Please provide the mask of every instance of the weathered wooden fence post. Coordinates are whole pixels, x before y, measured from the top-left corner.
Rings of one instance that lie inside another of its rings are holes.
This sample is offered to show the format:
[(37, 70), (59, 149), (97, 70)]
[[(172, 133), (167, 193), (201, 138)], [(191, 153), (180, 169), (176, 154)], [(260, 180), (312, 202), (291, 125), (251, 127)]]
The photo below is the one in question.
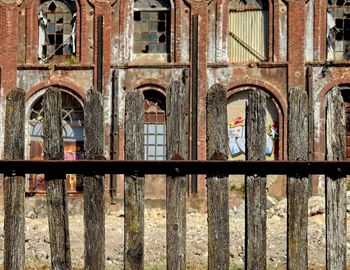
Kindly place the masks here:
[[(124, 184), (124, 261), (124, 269), (143, 269), (144, 263), (144, 175), (125, 175)], [(125, 160), (144, 160), (144, 98), (142, 93), (136, 90), (133, 90), (127, 93), (125, 105), (126, 110), (125, 117)]]
[[(307, 234), (308, 218), (308, 176), (306, 171), (304, 175), (288, 175), (287, 184), (287, 259), (287, 267), (291, 270), (303, 270), (308, 268)], [(306, 91), (300, 88), (296, 87), (289, 90), (288, 133), (288, 156), (289, 160), (308, 160), (308, 99)]]
[[(51, 256), (51, 265), (53, 270), (71, 269), (71, 260), (68, 217), (66, 183), (65, 175), (59, 175), (56, 171), (51, 175), (45, 175), (46, 192), (47, 200), (47, 209), (49, 228)], [(61, 113), (62, 107), (61, 93), (56, 89), (52, 87), (49, 87), (44, 95), (42, 104), (44, 113), (43, 125), (44, 149), (44, 158), (47, 160), (63, 160), (64, 156), (62, 132), (62, 117)]]
[[(166, 210), (167, 256), (167, 269), (177, 270), (186, 268), (186, 213), (187, 181), (187, 177), (183, 175), (167, 175), (166, 184)], [(188, 151), (188, 108), (185, 88), (182, 82), (176, 81), (171, 83), (167, 90), (167, 100), (166, 104), (167, 122), (167, 159), (180, 160), (187, 159)]]
[[(208, 221), (208, 269), (229, 269), (229, 221), (228, 198), (228, 175), (207, 175), (207, 187)], [(223, 160), (227, 159), (228, 141), (227, 112), (227, 105), (226, 90), (221, 84), (215, 84), (208, 89), (207, 100), (207, 125), (206, 129), (207, 143), (207, 160)]]
[[(19, 270), (24, 269), (25, 257), (25, 216), (24, 211), (25, 185), (24, 176), (15, 175), (17, 176), (5, 176), (4, 181), (4, 209), (5, 213), (4, 222), (4, 269)], [(9, 94), (6, 99), (5, 139), (4, 146), (4, 158), (7, 160), (24, 160), (24, 140), (25, 106), (25, 92), (21, 89), (14, 89)]]
[[(245, 182), (245, 201), (246, 205), (245, 224), (245, 261), (246, 269), (266, 269), (266, 176), (258, 175), (246, 175)], [(246, 151), (247, 155), (247, 160), (266, 160), (266, 97), (263, 91), (258, 90), (256, 91), (250, 91), (248, 95), (248, 104), (246, 116), (246, 120), (247, 130), (246, 128), (247, 147)]]
[[(104, 175), (96, 175), (94, 176), (84, 176), (84, 218), (85, 230), (84, 234), (85, 238), (85, 269), (92, 270), (100, 270), (105, 269), (105, 222), (104, 199)], [(84, 102), (84, 122), (85, 142), (84, 146), (85, 152), (85, 158), (90, 160), (97, 159), (103, 159), (104, 149), (104, 121), (102, 95), (98, 92), (90, 89)]]
[[(346, 239), (347, 241), (346, 224), (347, 220), (346, 213), (346, 196), (347, 182), (346, 175), (340, 172), (338, 175), (326, 175), (326, 188), (325, 192), (326, 198), (326, 269), (333, 270), (341, 270), (346, 269)], [(345, 111), (343, 105), (343, 99), (338, 88), (334, 88), (328, 93), (327, 98), (326, 132), (326, 159), (336, 161), (345, 160)]]

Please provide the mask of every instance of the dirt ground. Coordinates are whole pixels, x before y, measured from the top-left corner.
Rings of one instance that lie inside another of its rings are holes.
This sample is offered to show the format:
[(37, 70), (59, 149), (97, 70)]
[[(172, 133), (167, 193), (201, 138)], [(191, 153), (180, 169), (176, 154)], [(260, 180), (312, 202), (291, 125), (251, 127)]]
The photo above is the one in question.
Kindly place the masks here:
[[(165, 269), (166, 261), (166, 233), (165, 229), (166, 219), (166, 212), (161, 209), (145, 209), (145, 269)], [(187, 261), (188, 269), (206, 269), (208, 256), (207, 247), (207, 217), (205, 212), (189, 209), (187, 216)], [(47, 218), (30, 219), (26, 218), (26, 269), (49, 269), (50, 256)], [(269, 269), (285, 269), (286, 255), (286, 219), (283, 202), (268, 211), (267, 234), (267, 262)], [(106, 269), (123, 269), (123, 226), (124, 217), (122, 209), (107, 213), (106, 218)], [(325, 229), (324, 214), (317, 209), (318, 214), (309, 217), (309, 269), (324, 269), (325, 257)], [(243, 269), (244, 259), (244, 207), (242, 206), (230, 210), (230, 269)], [(83, 239), (83, 215), (75, 215), (69, 217), (72, 262), (75, 269), (83, 269), (83, 258), (84, 254)], [(0, 218), (0, 263), (3, 259), (3, 222)], [(348, 234), (348, 248), (350, 245), (350, 234)], [(350, 232), (350, 218), (347, 225)]]

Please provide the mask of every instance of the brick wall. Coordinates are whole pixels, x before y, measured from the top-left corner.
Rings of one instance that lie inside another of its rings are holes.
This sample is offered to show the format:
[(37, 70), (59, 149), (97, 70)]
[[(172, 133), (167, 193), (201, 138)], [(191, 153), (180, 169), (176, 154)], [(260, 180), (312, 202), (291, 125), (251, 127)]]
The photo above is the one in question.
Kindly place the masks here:
[[(88, 88), (97, 86), (97, 19), (100, 15), (104, 17), (103, 76), (103, 86), (105, 105), (106, 146), (105, 152), (108, 159), (110, 152), (111, 98), (112, 80), (112, 71), (117, 75), (115, 85), (118, 89), (119, 105), (119, 157), (123, 158), (123, 113), (125, 92), (131, 89), (154, 86), (164, 89), (174, 79), (182, 80), (185, 70), (192, 70), (192, 54), (191, 43), (192, 37), (191, 16), (199, 14), (199, 45), (198, 96), (198, 158), (204, 160), (206, 143), (205, 136), (205, 98), (207, 90), (212, 84), (219, 82), (226, 86), (230, 96), (238, 87), (249, 86), (262, 89), (275, 99), (280, 109), (280, 159), (286, 158), (287, 114), (287, 93), (289, 88), (297, 86), (309, 91), (313, 98), (314, 132), (314, 158), (322, 159), (324, 153), (322, 128), (324, 116), (323, 110), (325, 93), (336, 84), (350, 84), (350, 78), (347, 74), (350, 63), (332, 64), (327, 73), (320, 75), (326, 58), (326, 0), (310, 0), (313, 5), (313, 32), (311, 38), (313, 45), (313, 61), (305, 61), (305, 44), (311, 41), (305, 39), (307, 17), (305, 0), (289, 0), (269, 1), (269, 16), (268, 61), (259, 63), (228, 63), (227, 51), (229, 39), (229, 1), (181, 0), (172, 0), (171, 24), (171, 51), (170, 62), (163, 62), (150, 58), (140, 61), (132, 57), (132, 46), (131, 42), (133, 21), (132, 12), (132, 2), (128, 1), (78, 0), (78, 41), (77, 60), (73, 63), (58, 63), (40, 64), (37, 57), (38, 35), (37, 15), (40, 1), (32, 0), (15, 1), (7, 0), (0, 0), (1, 44), (0, 57), (2, 94), (6, 95), (14, 86), (26, 89), (28, 99), (34, 94), (50, 85), (58, 85), (72, 92), (79, 98), (83, 98)], [(205, 196), (205, 177), (199, 177), (199, 196)], [(312, 68), (311, 76), (306, 76), (306, 67)], [(308, 89), (306, 85), (312, 85), (312, 89)], [(155, 192), (152, 196), (159, 196)]]

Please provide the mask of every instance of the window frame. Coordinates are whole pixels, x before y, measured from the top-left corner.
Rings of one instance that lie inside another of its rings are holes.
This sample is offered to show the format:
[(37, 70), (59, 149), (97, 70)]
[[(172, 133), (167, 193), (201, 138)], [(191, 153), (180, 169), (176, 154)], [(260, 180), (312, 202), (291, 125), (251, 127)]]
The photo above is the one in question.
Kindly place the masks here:
[[(63, 137), (65, 137), (66, 132), (71, 130), (76, 131), (80, 129), (78, 132), (82, 139), (78, 140), (73, 140), (69, 136), (63, 138), (64, 152), (65, 160), (74, 159), (79, 160), (84, 159), (84, 142), (83, 138), (84, 112), (83, 104), (79, 96), (63, 88), (58, 88), (62, 95), (62, 127)], [(42, 146), (42, 135), (42, 125), (40, 128), (40, 123), (42, 120), (43, 112), (41, 104), (41, 101), (47, 89), (43, 89), (43, 90), (34, 94), (28, 101), (26, 111), (26, 142), (25, 153), (26, 159), (43, 160), (43, 154), (34, 156), (32, 150), (39, 151), (43, 151)], [(45, 188), (44, 175), (40, 174), (31, 174), (26, 176), (26, 194), (29, 195), (46, 193)], [(67, 192), (71, 194), (80, 193), (83, 191), (82, 180), (82, 175), (68, 174), (66, 176), (67, 184), (66, 182)], [(36, 128), (37, 134), (33, 134), (36, 124), (39, 124)], [(71, 99), (73, 103), (70, 102)], [(74, 185), (76, 186), (74, 190)]]
[[(131, 61), (136, 62), (149, 62), (150, 59), (153, 62), (158, 62), (162, 63), (167, 62), (171, 62), (172, 58), (173, 50), (173, 43), (174, 29), (172, 26), (174, 22), (174, 10), (172, 0), (168, 0), (169, 4), (169, 7), (158, 7), (154, 8), (148, 7), (142, 8), (138, 7), (134, 7), (136, 1), (133, 1), (133, 5), (131, 13), (132, 15), (131, 22), (132, 20), (132, 39), (130, 51), (131, 51)], [(165, 47), (165, 52), (161, 53), (156, 52), (152, 53), (139, 53), (135, 52), (134, 48), (135, 42), (135, 33), (139, 33), (135, 31), (135, 22), (134, 18), (135, 12), (167, 12), (166, 19), (166, 24), (164, 33), (166, 34)]]
[[(167, 146), (166, 122), (166, 97), (160, 92), (154, 89), (148, 89), (143, 91), (144, 97), (144, 151), (144, 160), (167, 160), (166, 144)], [(148, 155), (148, 151), (147, 150), (148, 146), (154, 146), (154, 154)], [(163, 147), (163, 154), (157, 156), (157, 146)], [(148, 144), (148, 138), (153, 135), (155, 139), (154, 144)], [(161, 135), (163, 138), (163, 144), (157, 144), (157, 136)], [(150, 125), (154, 125), (155, 131), (152, 133), (147, 132)], [(163, 128), (163, 133), (158, 133), (157, 126), (162, 124)], [(149, 155), (150, 156), (154, 157), (154, 159), (149, 159)], [(157, 159), (157, 157), (162, 157), (162, 159)]]
[[(272, 19), (273, 14), (272, 10), (273, 6), (270, 0), (262, 0), (263, 7), (259, 7), (254, 4), (248, 4), (245, 6), (235, 6), (232, 0), (228, 3), (228, 23), (227, 27), (228, 43), (228, 51), (227, 55), (229, 63), (235, 63), (239, 64), (244, 63), (256, 63), (267, 62), (272, 61), (272, 41), (273, 35), (272, 31), (273, 17)], [(265, 37), (265, 56), (260, 54), (260, 52), (249, 46), (249, 44), (239, 37), (235, 36), (234, 35), (231, 30), (231, 20), (232, 13), (237, 12), (248, 12), (250, 11), (261, 11), (266, 14), (262, 14), (263, 19), (266, 18), (265, 27), (266, 32)], [(231, 57), (231, 50), (234, 50), (231, 44), (234, 40), (242, 45), (239, 46), (248, 46), (248, 50), (250, 54), (255, 55), (255, 57), (261, 59), (253, 60), (235, 60), (233, 55)]]
[[(350, 61), (350, 2), (346, 5), (340, 5), (336, 3), (332, 4), (331, 5), (328, 0), (327, 9), (327, 13), (326, 11), (327, 17), (326, 19), (328, 27), (328, 16), (331, 16), (335, 25), (336, 30), (331, 29), (327, 29), (326, 40), (327, 45), (326, 47), (327, 51), (326, 52), (326, 56), (328, 61), (342, 62), (346, 62)], [(340, 35), (340, 32), (336, 32), (341, 28), (338, 27), (337, 20), (343, 20), (343, 25), (342, 29), (343, 33), (342, 32), (343, 38), (341, 39), (337, 39), (337, 35)], [(348, 18), (346, 18), (345, 12), (342, 12), (344, 17), (338, 17), (336, 10), (339, 9), (349, 9)], [(337, 41), (343, 42), (343, 46), (341, 50), (339, 50), (339, 45), (337, 45)], [(348, 31), (348, 40), (344, 39), (346, 28)], [(348, 29), (345, 26), (344, 20), (348, 20)], [(341, 59), (336, 56), (342, 53), (342, 57)], [(348, 52), (346, 52), (346, 47), (348, 48)], [(331, 43), (331, 45), (328, 44)]]
[[(37, 40), (38, 44), (38, 48), (37, 59), (42, 63), (55, 62), (63, 62), (74, 58), (74, 63), (79, 54), (79, 35), (78, 26), (79, 22), (78, 17), (78, 3), (68, 3), (63, 0), (57, 0), (54, 2), (48, 0), (41, 3), (38, 8), (38, 17), (42, 11), (43, 12), (46, 23), (45, 29), (41, 31), (45, 31), (45, 40), (43, 44), (40, 43), (40, 19), (38, 19), (37, 28), (38, 26), (38, 36)], [(62, 42), (57, 43), (56, 37), (59, 36), (56, 31), (57, 21), (50, 24), (54, 26), (55, 30), (54, 34), (49, 34), (49, 14), (55, 16), (56, 12), (50, 12), (50, 5), (54, 3), (58, 8), (60, 7), (66, 9), (62, 12), (58, 10), (57, 14), (61, 13), (63, 14), (62, 33)], [(64, 25), (67, 25), (70, 24), (70, 33), (64, 33)], [(70, 22), (65, 22), (64, 17), (69, 14), (70, 16)], [(65, 54), (63, 48), (67, 46), (69, 47), (70, 52)], [(48, 36), (53, 36), (55, 39), (54, 44), (50, 44), (50, 37)], [(46, 51), (44, 55), (44, 52), (40, 57), (40, 46), (43, 46), (42, 51)], [(54, 46), (54, 51), (52, 52), (48, 50), (49, 46)], [(62, 48), (62, 54), (57, 54), (56, 51), (60, 51)], [(68, 36), (70, 37), (66, 38), (63, 36)], [(57, 3), (61, 3), (58, 6)], [(65, 46), (64, 43), (68, 43)], [(57, 47), (61, 47), (58, 50)]]

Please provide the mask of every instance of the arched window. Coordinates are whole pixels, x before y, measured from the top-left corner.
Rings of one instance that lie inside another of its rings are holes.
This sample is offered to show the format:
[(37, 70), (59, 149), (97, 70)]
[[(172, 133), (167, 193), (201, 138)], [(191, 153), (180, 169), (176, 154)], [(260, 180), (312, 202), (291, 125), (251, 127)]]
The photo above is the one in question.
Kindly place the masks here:
[(38, 57), (42, 62), (47, 62), (52, 58), (64, 59), (71, 55), (75, 55), (76, 51), (76, 10), (75, 1), (69, 0), (63, 0), (61, 1), (55, 0), (49, 1), (42, 1), (38, 16), (39, 31), (38, 52)]
[[(237, 160), (246, 160), (246, 151), (245, 147), (246, 145), (245, 124), (246, 107), (248, 100), (248, 91), (243, 91), (231, 96), (228, 101), (227, 110), (229, 145), (228, 154), (230, 159)], [(279, 157), (279, 113), (276, 104), (273, 99), (270, 97), (266, 99), (266, 160), (277, 160)]]
[(268, 39), (269, 35), (268, 30), (268, 5), (267, 0), (232, 0), (230, 5), (229, 24), (229, 58), (230, 62), (259, 62), (268, 60)]
[[(63, 125), (62, 129), (63, 133), (64, 149), (64, 160), (75, 160), (84, 159), (83, 124), (83, 110), (82, 106), (74, 96), (64, 91), (61, 92), (62, 102), (62, 115)], [(41, 96), (36, 101), (32, 107), (30, 112), (29, 121), (30, 142), (29, 156), (31, 160), (42, 160), (44, 156), (43, 149), (43, 128), (42, 124), (43, 114), (42, 101), (43, 97)], [(29, 176), (29, 188), (28, 192), (44, 192), (45, 188), (44, 175), (38, 174), (33, 174)], [(70, 192), (82, 191), (82, 176), (70, 174), (66, 176), (67, 182), (67, 191)]]
[(328, 0), (327, 23), (327, 60), (332, 61), (350, 60), (350, 0)]
[(170, 20), (171, 16), (170, 11), (170, 2), (166, 0), (134, 0), (134, 10), (133, 14), (134, 18), (133, 43), (133, 55), (152, 54), (170, 54)]
[(144, 145), (145, 160), (166, 160), (166, 137), (165, 102), (165, 97), (157, 91), (149, 90), (144, 92), (145, 99), (144, 108), (144, 139), (145, 147)]

